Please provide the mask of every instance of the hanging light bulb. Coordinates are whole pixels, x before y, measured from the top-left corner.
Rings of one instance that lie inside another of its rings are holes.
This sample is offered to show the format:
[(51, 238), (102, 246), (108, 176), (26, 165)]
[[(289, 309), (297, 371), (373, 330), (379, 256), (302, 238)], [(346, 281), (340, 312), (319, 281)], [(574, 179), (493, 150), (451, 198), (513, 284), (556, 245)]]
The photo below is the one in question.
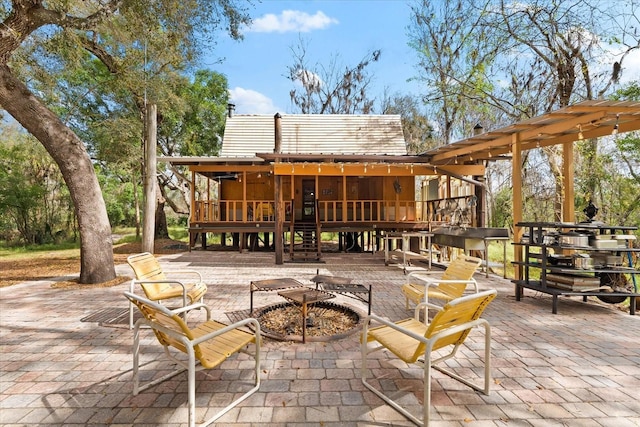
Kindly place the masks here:
[(367, 169), (367, 163), (365, 163), (364, 166), (364, 172), (366, 175)]
[(413, 164), (411, 164), (410, 169), (410, 173), (412, 174), (414, 173)]
[(614, 126), (612, 131), (612, 135), (617, 135), (619, 130), (619, 126), (618, 122), (619, 118), (619, 115), (616, 115), (616, 122)]
[(389, 174), (391, 171), (390, 170), (390, 166), (389, 164), (387, 169), (389, 170), (387, 170)]
[(582, 140), (584, 139), (584, 135), (583, 134), (581, 125), (578, 125), (579, 132), (578, 133), (578, 140)]

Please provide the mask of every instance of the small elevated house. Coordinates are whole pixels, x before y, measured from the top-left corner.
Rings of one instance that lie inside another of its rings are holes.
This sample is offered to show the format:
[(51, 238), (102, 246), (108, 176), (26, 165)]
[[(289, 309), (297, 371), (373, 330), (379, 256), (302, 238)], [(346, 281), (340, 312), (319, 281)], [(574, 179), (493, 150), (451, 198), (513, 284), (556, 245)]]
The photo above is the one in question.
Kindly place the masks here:
[[(223, 235), (223, 243), (231, 236), (233, 246), (251, 250), (276, 248), (276, 260), (278, 255), (278, 236), (283, 236), (281, 252), (288, 252), (291, 259), (319, 259), (321, 255), (322, 232), (338, 233), (341, 251), (360, 250), (375, 244), (380, 232), (429, 230), (432, 221), (444, 219), (439, 204), (444, 197), (439, 188), (448, 187), (448, 196), (465, 199), (481, 197), (480, 187), (474, 187), (472, 176), (484, 176), (484, 166), (480, 164), (451, 164), (434, 166), (427, 163), (425, 157), (408, 155), (399, 115), (232, 115), (230, 109), (219, 157), (173, 157), (163, 159), (177, 165), (188, 165), (192, 175), (191, 214), (189, 224), (191, 247), (199, 241), (206, 249), (208, 233)], [(467, 213), (468, 225), (479, 225), (476, 211)], [(441, 176), (457, 177), (461, 179), (435, 179), (430, 185), (428, 179)], [(470, 207), (470, 203), (460, 202), (460, 207)]]

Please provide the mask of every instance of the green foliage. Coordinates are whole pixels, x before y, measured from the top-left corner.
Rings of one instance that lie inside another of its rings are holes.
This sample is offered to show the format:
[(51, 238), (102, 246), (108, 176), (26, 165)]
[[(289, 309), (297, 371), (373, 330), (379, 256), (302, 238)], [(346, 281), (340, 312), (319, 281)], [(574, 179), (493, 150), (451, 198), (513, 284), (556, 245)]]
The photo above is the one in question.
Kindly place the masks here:
[(185, 78), (175, 80), (174, 93), (170, 100), (171, 105), (161, 106), (162, 120), (159, 124), (158, 131), (158, 138), (165, 155), (195, 156), (216, 155), (219, 150), (224, 129), (225, 119), (229, 97), (227, 79), (223, 74), (208, 70), (197, 70), (191, 82)]
[(73, 212), (70, 208), (71, 202), (61, 175), (46, 151), (35, 139), (4, 124), (3, 137), (0, 141), (0, 226), (0, 238), (9, 241), (20, 241), (25, 244), (39, 244), (64, 240), (69, 235), (70, 225), (73, 221)]
[(513, 225), (512, 192), (510, 188), (503, 187), (495, 196), (491, 208), (492, 211), (491, 216), (491, 227), (507, 227), (511, 228)]

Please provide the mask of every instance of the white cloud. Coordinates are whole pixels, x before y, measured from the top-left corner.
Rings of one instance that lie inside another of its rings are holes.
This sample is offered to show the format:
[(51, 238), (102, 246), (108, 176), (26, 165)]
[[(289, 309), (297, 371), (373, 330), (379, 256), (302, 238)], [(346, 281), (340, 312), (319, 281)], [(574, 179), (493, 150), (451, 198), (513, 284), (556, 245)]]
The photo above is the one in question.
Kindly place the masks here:
[(333, 24), (340, 22), (334, 18), (330, 18), (321, 11), (317, 11), (313, 16), (305, 12), (292, 10), (283, 10), (280, 15), (270, 14), (266, 14), (261, 17), (254, 20), (250, 26), (244, 30), (250, 32), (277, 32), (281, 33), (290, 32), (308, 32), (315, 30), (323, 29)]
[(230, 101), (236, 105), (235, 110), (236, 114), (275, 114), (278, 110), (271, 99), (261, 93), (253, 90), (238, 87), (229, 90), (230, 94)]

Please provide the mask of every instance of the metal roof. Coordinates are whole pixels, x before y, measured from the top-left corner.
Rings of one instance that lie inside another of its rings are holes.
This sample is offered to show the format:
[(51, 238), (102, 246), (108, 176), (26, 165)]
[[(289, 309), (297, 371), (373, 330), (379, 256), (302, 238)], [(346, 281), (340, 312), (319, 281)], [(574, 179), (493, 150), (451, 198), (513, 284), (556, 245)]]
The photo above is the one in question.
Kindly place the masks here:
[(505, 154), (509, 155), (516, 139), (520, 141), (521, 150), (525, 150), (610, 135), (615, 131), (622, 133), (640, 129), (640, 102), (632, 101), (590, 100), (586, 101), (510, 125), (501, 129), (493, 130), (450, 144), (436, 148), (421, 154), (432, 164), (438, 165), (477, 160), (496, 160)]
[[(400, 115), (329, 115), (306, 114), (302, 115), (281, 115), (282, 144), (280, 152), (284, 154), (334, 155), (406, 155), (407, 151), (403, 135)], [(268, 115), (238, 115), (227, 118), (220, 156), (225, 158), (242, 157), (255, 157), (257, 153), (273, 153), (275, 143), (275, 117)]]
[(427, 151), (417, 156), (407, 156), (402, 133), (400, 115), (294, 115), (282, 117), (282, 154), (274, 154), (274, 116), (236, 116), (228, 119), (222, 150), (219, 157), (161, 157), (158, 161), (167, 161), (177, 164), (211, 164), (220, 163), (233, 164), (262, 163), (272, 161), (277, 158), (287, 161), (370, 161), (428, 163), (434, 166), (488, 160), (509, 159), (513, 145), (518, 139), (522, 151), (574, 141), (611, 135), (616, 127), (619, 133), (640, 130), (640, 101), (629, 101), (592, 100), (586, 101), (510, 125)]

